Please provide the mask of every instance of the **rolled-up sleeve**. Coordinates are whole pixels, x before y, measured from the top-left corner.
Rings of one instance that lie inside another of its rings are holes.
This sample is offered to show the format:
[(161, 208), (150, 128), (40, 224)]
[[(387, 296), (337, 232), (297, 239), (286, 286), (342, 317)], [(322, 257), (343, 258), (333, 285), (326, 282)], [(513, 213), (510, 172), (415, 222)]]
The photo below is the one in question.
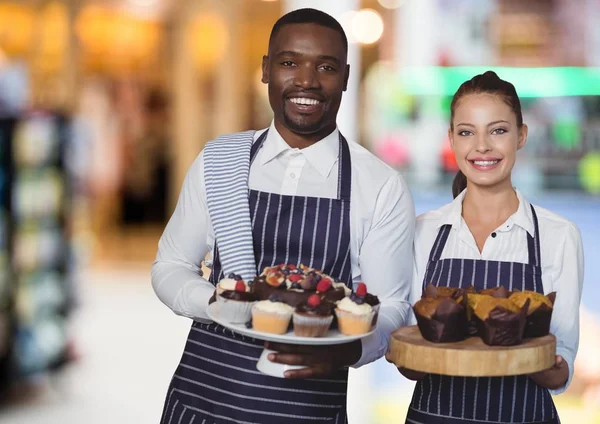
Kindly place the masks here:
[(196, 159), (188, 171), (175, 209), (160, 239), (156, 258), (152, 266), (152, 286), (159, 299), (177, 314), (198, 320), (209, 320), (205, 310), (214, 291), (214, 287), (202, 275), (201, 264), (209, 250), (212, 236), (212, 229), (206, 203), (206, 196), (204, 186), (203, 163), (202, 152)]
[(556, 390), (550, 390), (553, 395), (559, 394), (565, 391), (569, 386), (573, 376), (575, 359), (579, 343), (579, 312), (584, 276), (584, 260), (582, 240), (579, 230), (572, 223), (568, 228), (564, 242), (560, 247), (556, 249), (555, 263), (558, 271), (552, 281), (552, 287), (556, 294), (556, 300), (553, 312), (550, 332), (555, 335), (557, 342), (556, 354), (562, 356), (568, 365), (569, 371), (569, 376), (565, 386)]
[(413, 199), (407, 186), (400, 174), (395, 174), (386, 181), (378, 194), (372, 224), (361, 246), (359, 256), (361, 278), (367, 285), (369, 291), (379, 297), (381, 303), (376, 330), (371, 336), (362, 339), (362, 357), (353, 367), (358, 367), (374, 361), (383, 356), (388, 349), (390, 335), (396, 329), (406, 324), (410, 314), (410, 306), (408, 299), (412, 282), (413, 260), (413, 245), (415, 222), (415, 213)]

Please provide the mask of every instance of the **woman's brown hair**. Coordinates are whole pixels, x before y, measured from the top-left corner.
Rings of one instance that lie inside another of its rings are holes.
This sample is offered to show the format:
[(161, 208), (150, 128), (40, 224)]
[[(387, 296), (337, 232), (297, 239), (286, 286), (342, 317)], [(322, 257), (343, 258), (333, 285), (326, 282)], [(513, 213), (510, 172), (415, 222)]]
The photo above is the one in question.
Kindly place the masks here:
[[(462, 84), (454, 95), (451, 104), (450, 130), (453, 131), (453, 122), (455, 111), (460, 100), (465, 96), (473, 94), (489, 94), (499, 96), (512, 110), (515, 113), (518, 127), (521, 128), (523, 124), (523, 120), (520, 101), (513, 83), (500, 79), (496, 73), (492, 71), (488, 71), (484, 73), (476, 76)], [(467, 187), (467, 180), (464, 174), (459, 170), (454, 179), (452, 186), (453, 197), (455, 198)]]

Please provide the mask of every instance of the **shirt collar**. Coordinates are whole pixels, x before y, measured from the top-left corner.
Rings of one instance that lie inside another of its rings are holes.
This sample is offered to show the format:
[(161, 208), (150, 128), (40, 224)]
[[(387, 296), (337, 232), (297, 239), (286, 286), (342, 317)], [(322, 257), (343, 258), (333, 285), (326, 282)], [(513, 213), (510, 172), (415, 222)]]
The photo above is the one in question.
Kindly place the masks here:
[[(517, 225), (526, 230), (533, 237), (535, 233), (535, 228), (530, 204), (520, 192), (521, 191), (515, 189), (519, 201), (519, 205), (517, 210), (506, 222), (499, 230), (502, 231), (507, 231), (511, 229), (513, 225)], [(462, 204), (467, 190), (463, 190), (451, 203), (442, 208), (441, 212), (442, 214), (441, 218), (438, 222), (438, 228), (444, 225), (449, 225), (458, 230), (462, 224)]]
[(273, 121), (270, 126), (266, 138), (263, 143), (258, 160), (258, 163), (262, 166), (288, 151), (297, 151), (304, 155), (307, 161), (324, 177), (328, 176), (339, 155), (339, 131), (337, 128), (330, 134), (324, 138), (305, 149), (291, 148), (280, 135), (276, 129)]

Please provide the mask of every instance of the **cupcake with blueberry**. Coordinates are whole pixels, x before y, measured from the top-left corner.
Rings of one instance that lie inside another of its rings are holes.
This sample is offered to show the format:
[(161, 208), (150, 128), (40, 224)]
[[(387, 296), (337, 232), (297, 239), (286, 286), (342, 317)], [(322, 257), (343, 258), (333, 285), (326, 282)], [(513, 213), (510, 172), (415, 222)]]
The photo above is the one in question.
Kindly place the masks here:
[(247, 322), (251, 316), (251, 310), (253, 305), (256, 301), (256, 296), (251, 290), (247, 283), (242, 280), (237, 280), (232, 290), (229, 283), (224, 284), (221, 293), (217, 295), (217, 301), (219, 304), (219, 316), (229, 322), (235, 324), (239, 324)]
[(269, 299), (256, 302), (253, 306), (251, 314), (252, 318), (252, 326), (254, 330), (274, 334), (285, 334), (288, 330), (289, 325), (294, 309), (289, 305), (285, 303), (274, 293)]
[(217, 295), (219, 295), (225, 291), (231, 291), (235, 290), (235, 288), (237, 281), (243, 281), (243, 278), (239, 275), (232, 273), (225, 278), (221, 279), (218, 283), (216, 287)]
[(330, 302), (321, 298), (318, 294), (313, 294), (304, 302), (298, 305), (295, 310), (293, 316), (293, 327), (295, 336), (308, 337), (324, 337), (327, 333), (331, 325), (333, 318), (333, 313), (334, 305)]
[(371, 329), (374, 323), (375, 313), (375, 308), (366, 302), (367, 294), (367, 289), (365, 283), (359, 283), (355, 291), (349, 296), (344, 298), (338, 302), (335, 311), (340, 332), (346, 335), (356, 335), (368, 333)]

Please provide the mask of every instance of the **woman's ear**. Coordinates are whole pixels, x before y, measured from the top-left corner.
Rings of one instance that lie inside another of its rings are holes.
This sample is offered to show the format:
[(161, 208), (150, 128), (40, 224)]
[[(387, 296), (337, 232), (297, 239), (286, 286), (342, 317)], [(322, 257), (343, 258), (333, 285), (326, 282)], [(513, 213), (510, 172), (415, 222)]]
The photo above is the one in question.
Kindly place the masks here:
[(528, 131), (528, 126), (525, 124), (523, 124), (520, 129), (519, 132), (518, 150), (519, 150), (525, 146), (527, 141)]

